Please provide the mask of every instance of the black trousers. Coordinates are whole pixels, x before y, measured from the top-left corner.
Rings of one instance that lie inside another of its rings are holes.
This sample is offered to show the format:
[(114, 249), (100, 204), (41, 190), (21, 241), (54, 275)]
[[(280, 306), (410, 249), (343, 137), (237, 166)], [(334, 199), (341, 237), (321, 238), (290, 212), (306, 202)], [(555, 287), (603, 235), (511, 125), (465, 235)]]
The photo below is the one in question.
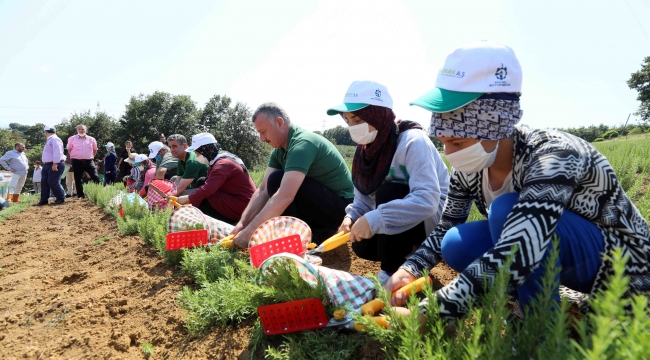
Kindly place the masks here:
[[(406, 259), (406, 256), (412, 252), (414, 246), (418, 247), (427, 236), (423, 221), (410, 229), (402, 233), (392, 235), (380, 234), (375, 234), (372, 238), (352, 243), (353, 250), (358, 257), (368, 260), (381, 262), (381, 269), (387, 272), (392, 273), (399, 269)], [(376, 192), (376, 206), (398, 199), (402, 199), (408, 195), (410, 190), (408, 185), (389, 182), (381, 185)]]
[[(317, 181), (308, 177), (305, 177), (293, 201), (286, 209), (282, 215), (296, 217), (306, 222), (311, 228), (314, 235), (325, 230), (331, 232), (339, 227), (345, 215), (345, 207), (354, 200), (341, 197), (332, 190), (326, 187)], [(282, 170), (277, 170), (270, 174), (267, 183), (267, 189), (269, 197), (273, 196), (279, 189), (284, 173)], [(314, 239), (315, 243), (325, 239)]]
[(84, 197), (83, 186), (83, 175), (85, 171), (90, 175), (91, 179), (94, 183), (100, 183), (96, 168), (93, 165), (93, 160), (72, 159), (72, 165), (74, 173), (75, 185), (78, 197)]

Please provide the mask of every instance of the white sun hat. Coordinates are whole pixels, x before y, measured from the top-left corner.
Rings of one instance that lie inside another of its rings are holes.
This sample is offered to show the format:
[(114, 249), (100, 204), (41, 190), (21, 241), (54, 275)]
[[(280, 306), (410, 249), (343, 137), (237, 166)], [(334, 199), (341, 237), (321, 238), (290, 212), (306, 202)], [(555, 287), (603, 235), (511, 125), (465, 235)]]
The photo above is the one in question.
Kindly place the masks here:
[(354, 81), (349, 87), (343, 99), (343, 103), (327, 110), (327, 114), (330, 116), (345, 112), (350, 112), (362, 109), (370, 105), (380, 106), (392, 109), (393, 105), (393, 101), (391, 96), (385, 86), (373, 81)]

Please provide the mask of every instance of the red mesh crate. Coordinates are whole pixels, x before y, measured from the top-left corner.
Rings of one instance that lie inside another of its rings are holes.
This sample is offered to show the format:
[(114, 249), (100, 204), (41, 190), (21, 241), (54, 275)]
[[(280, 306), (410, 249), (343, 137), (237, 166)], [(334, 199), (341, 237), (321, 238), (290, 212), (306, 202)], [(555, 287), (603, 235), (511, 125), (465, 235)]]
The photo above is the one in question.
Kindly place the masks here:
[(258, 308), (258, 312), (265, 335), (281, 334), (300, 331), (322, 328), (326, 326), (329, 320), (324, 307), (320, 299), (313, 298), (313, 299), (300, 300), (270, 305), (262, 306)]
[(166, 238), (166, 250), (176, 250), (184, 248), (191, 248), (191, 247), (207, 245), (208, 241), (208, 230), (204, 229), (199, 230), (193, 230), (169, 233)]
[(273, 240), (250, 247), (251, 264), (256, 268), (265, 260), (271, 256), (276, 254), (285, 252), (294, 254), (299, 256), (303, 256), (305, 251), (300, 235), (297, 234)]

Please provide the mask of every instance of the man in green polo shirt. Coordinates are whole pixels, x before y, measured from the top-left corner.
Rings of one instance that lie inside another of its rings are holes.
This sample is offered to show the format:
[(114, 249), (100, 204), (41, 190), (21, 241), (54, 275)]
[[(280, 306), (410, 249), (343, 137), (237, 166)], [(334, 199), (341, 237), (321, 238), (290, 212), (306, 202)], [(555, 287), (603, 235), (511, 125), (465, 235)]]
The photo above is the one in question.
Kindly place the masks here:
[(334, 145), (322, 136), (312, 133), (292, 124), (286, 112), (275, 103), (264, 103), (253, 114), (252, 120), (262, 142), (270, 144), (273, 148), (265, 175), (260, 186), (253, 195), (239, 222), (231, 233), (235, 234), (234, 245), (246, 248), (255, 229), (265, 221), (273, 217), (284, 215), (300, 218), (310, 226), (317, 242), (324, 240), (326, 234), (332, 234), (338, 227), (345, 214), (345, 207), (353, 201), (354, 191), (350, 173), (344, 160)]
[(182, 135), (178, 134), (175, 134), (168, 137), (167, 141), (173, 157), (178, 159), (176, 176), (171, 179), (177, 185), (177, 194), (176, 196), (187, 195), (193, 191), (197, 186), (197, 182), (199, 178), (207, 176), (208, 168), (208, 164), (203, 164), (198, 161), (194, 152), (189, 152), (184, 151), (188, 148), (187, 139)]

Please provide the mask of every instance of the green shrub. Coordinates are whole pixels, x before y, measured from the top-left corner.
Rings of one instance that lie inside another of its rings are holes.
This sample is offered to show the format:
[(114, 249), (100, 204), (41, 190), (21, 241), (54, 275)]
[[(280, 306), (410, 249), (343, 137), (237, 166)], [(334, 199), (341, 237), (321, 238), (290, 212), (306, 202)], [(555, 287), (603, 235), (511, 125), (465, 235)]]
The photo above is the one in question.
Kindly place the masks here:
[(643, 130), (639, 127), (633, 127), (628, 133), (628, 135), (633, 135), (642, 134), (643, 132)]
[(184, 273), (193, 276), (197, 284), (201, 285), (205, 283), (214, 282), (221, 278), (225, 277), (228, 273), (228, 268), (233, 268), (236, 264), (237, 260), (245, 261), (246, 256), (240, 251), (235, 251), (219, 246), (211, 246), (209, 247), (198, 247), (184, 251), (181, 263), (181, 267)]
[(597, 138), (592, 141), (594, 142), (601, 142), (605, 140), (602, 138)]
[(618, 137), (619, 135), (618, 131), (614, 130), (610, 130), (606, 132), (602, 135), (602, 138), (606, 139), (610, 139)]

